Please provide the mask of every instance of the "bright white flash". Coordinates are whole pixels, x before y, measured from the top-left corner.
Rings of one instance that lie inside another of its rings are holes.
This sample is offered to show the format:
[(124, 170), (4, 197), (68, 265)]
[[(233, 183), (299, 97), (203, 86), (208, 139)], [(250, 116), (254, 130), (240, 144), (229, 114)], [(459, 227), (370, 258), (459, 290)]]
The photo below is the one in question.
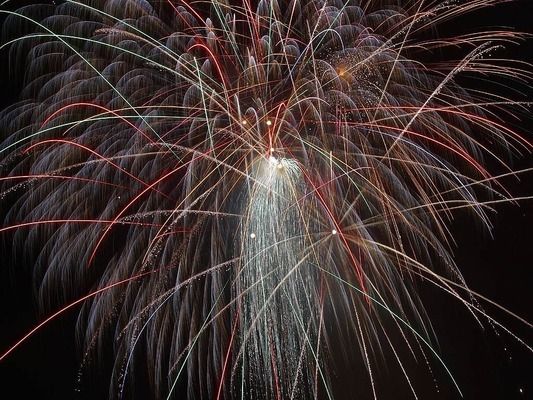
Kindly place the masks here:
[(281, 169), (284, 167), (284, 163), (283, 161), (276, 158), (275, 156), (271, 155), (269, 158), (269, 162), (273, 167), (274, 165), (277, 169)]

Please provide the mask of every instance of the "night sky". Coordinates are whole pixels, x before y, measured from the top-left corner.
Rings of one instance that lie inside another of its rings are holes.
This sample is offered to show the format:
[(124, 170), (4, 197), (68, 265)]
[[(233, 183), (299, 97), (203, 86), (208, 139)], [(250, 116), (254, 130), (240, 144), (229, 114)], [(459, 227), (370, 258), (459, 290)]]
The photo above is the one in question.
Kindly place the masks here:
[[(533, 354), (500, 329), (493, 329), (485, 322), (483, 330), (459, 302), (433, 288), (429, 284), (419, 283), (419, 292), (429, 312), (437, 334), (440, 353), (447, 363), (463, 391), (465, 399), (533, 399)], [(470, 288), (514, 312), (529, 321), (533, 321), (533, 200), (520, 202), (520, 206), (500, 203), (492, 215), (493, 230), (489, 233), (464, 213), (457, 213), (452, 228), (457, 245), (454, 251), (457, 263)], [(77, 355), (74, 334), (76, 310), (71, 311), (48, 325), (0, 364), (0, 383), (2, 398), (43, 398), (47, 399), (104, 398), (107, 388), (105, 378), (91, 386), (91, 395), (75, 394), (79, 360)], [(44, 318), (37, 312), (32, 291), (31, 266), (23, 265), (12, 257), (8, 234), (1, 239), (0, 294), (0, 351), (6, 349)], [(511, 26), (520, 31), (533, 33), (533, 0), (523, 0), (459, 19), (438, 30), (438, 34), (444, 35), (476, 30), (478, 26)], [(423, 399), (450, 399), (459, 398), (448, 378), (435, 362), (432, 367), (440, 392), (435, 394), (433, 382), (422, 359), (418, 365), (410, 363), (410, 375)], [(337, 398), (350, 399), (353, 388), (367, 382), (360, 376), (365, 374), (359, 365), (345, 365), (341, 361), (332, 384), (337, 387)], [(396, 399), (411, 398), (402, 377), (387, 375), (385, 359), (385, 367), (377, 372), (379, 399)], [(0, 53), (0, 92), (2, 108), (15, 100), (21, 82), (10, 78), (6, 51)], [(533, 334), (531, 329), (487, 304), (484, 310), (532, 346)], [(533, 195), (533, 173), (521, 175), (520, 179), (509, 177), (502, 181), (515, 197)], [(533, 38), (527, 43), (507, 49), (498, 54), (533, 63)], [(527, 155), (512, 162), (513, 170), (533, 168), (533, 157)], [(514, 126), (532, 140), (533, 122), (525, 118)], [(490, 164), (489, 169), (495, 176), (504, 169)], [(533, 89), (524, 96), (533, 101)], [(333, 349), (340, 354), (347, 349)], [(476, 83), (482, 90), (484, 83)]]

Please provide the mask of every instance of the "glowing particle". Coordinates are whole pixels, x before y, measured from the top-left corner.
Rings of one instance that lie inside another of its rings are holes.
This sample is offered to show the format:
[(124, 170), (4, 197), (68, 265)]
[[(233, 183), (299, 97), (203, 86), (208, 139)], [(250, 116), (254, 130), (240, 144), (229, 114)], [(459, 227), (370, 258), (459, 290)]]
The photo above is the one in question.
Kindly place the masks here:
[(522, 395), (523, 391), (523, 388), (519, 388), (519, 391)]
[(269, 127), (270, 126), (272, 125), (272, 121), (271, 120), (267, 120), (266, 123)]
[(255, 233), (251, 233), (250, 236), (251, 239), (255, 239), (256, 237)]
[(331, 233), (333, 234), (331, 235), (336, 235), (337, 234), (337, 230), (335, 229), (333, 229)]
[(246, 125), (247, 123), (247, 121), (246, 120), (242, 120), (241, 124), (242, 122), (242, 125)]

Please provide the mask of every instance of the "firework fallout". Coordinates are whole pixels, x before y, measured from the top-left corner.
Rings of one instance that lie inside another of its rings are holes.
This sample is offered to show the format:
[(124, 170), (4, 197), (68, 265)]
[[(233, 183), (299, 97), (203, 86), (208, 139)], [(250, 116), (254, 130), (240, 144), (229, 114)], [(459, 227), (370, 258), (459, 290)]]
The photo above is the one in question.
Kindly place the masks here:
[(0, 237), (2, 257), (0, 364), (3, 387), (16, 388), (23, 397), (98, 399), (524, 399), (530, 396), (533, 357), (530, 228), (533, 223), (533, 149), (531, 116), (533, 75), (532, 2), (521, 0), (212, 0), (91, 0), (44, 2), (2, 2), (0, 142)]

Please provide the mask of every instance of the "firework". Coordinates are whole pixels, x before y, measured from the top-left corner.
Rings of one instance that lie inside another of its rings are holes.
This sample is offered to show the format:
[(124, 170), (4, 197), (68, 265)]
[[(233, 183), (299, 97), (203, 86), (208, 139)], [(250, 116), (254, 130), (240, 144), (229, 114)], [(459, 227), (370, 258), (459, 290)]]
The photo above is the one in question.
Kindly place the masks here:
[[(431, 33), (442, 21), (502, 2), (497, 0), (472, 0), (467, 2), (405, 1), (402, 7), (392, 1), (307, 1), (212, 2), (107, 0), (29, 7), (6, 13), (4, 45), (14, 65), (23, 66), (25, 87), (19, 102), (1, 112), (2, 198), (7, 205), (2, 232), (11, 233), (16, 254), (24, 253), (32, 267), (40, 306), (55, 317), (82, 303), (76, 328), (82, 354), (80, 377), (113, 353), (110, 398), (134, 398), (140, 381), (155, 398), (299, 398), (333, 398), (331, 346), (339, 341), (364, 368), (366, 389), (376, 398), (375, 370), (383, 363), (379, 355), (389, 351), (415, 398), (417, 390), (396, 347), (408, 347), (410, 356), (445, 371), (460, 395), (461, 391), (434, 344), (432, 326), (415, 287), (420, 279), (457, 298), (475, 317), (513, 335), (481, 309), (476, 293), (469, 291), (450, 253), (449, 223), (456, 210), (465, 209), (488, 226), (489, 205), (514, 199), (485, 168), (487, 160), (505, 165), (507, 156), (531, 151), (531, 145), (498, 117), (527, 106), (499, 94), (466, 89), (458, 83), (461, 76), (491, 76), (506, 80), (528, 80), (531, 76), (519, 63), (488, 58), (501, 47), (522, 40), (520, 33), (499, 30), (442, 39)], [(457, 47), (465, 54), (457, 61), (427, 62), (427, 54)], [(4, 358), (43, 325), (4, 352)]]

